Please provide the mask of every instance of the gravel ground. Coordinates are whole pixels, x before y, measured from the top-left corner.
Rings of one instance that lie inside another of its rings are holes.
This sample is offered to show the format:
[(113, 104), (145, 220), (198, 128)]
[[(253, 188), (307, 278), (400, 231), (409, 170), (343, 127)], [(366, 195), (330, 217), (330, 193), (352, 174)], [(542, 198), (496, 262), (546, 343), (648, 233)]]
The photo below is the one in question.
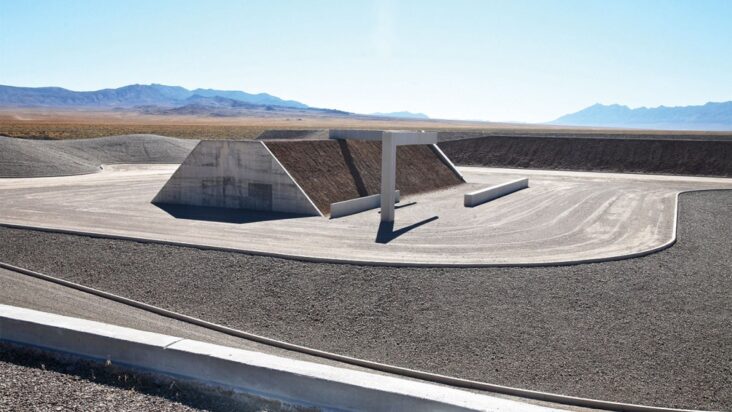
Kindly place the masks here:
[(25, 177), (58, 176), (84, 174), (99, 172), (101, 164), (138, 163), (181, 163), (199, 141), (152, 135), (122, 135), (90, 139), (51, 141), (18, 139), (0, 136), (0, 177)]
[(391, 268), (311, 263), (204, 250), (0, 228), (0, 256), (1, 260), (248, 331), (312, 347), (383, 362), (494, 383), (579, 396), (671, 407), (731, 409), (732, 397), (732, 191), (712, 191), (681, 195), (677, 244), (664, 251), (641, 258), (612, 262), (561, 267), (454, 269)]
[(63, 355), (58, 355), (8, 344), (0, 343), (0, 410), (5, 411), (204, 411), (228, 411), (237, 410), (248, 411), (277, 410), (270, 404), (255, 406), (245, 400), (238, 401), (222, 396), (203, 393), (185, 383), (146, 374), (135, 373), (115, 366), (86, 361)]

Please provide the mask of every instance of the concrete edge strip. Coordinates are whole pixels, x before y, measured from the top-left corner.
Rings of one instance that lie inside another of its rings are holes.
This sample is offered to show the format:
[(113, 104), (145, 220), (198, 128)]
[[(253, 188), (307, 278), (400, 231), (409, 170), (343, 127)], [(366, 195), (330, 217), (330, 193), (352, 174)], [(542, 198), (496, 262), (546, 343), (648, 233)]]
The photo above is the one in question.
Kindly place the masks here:
[(99, 361), (108, 361), (118, 365), (188, 380), (206, 386), (211, 386), (306, 407), (333, 408), (340, 410), (391, 410), (396, 406), (403, 410), (435, 410), (458, 411), (492, 410), (515, 411), (550, 411), (550, 408), (434, 384), (311, 362), (139, 330), (93, 321), (0, 304), (0, 340), (78, 356)]
[(266, 141), (259, 141), (259, 142), (276, 162), (279, 166), (287, 175), (290, 179), (296, 186), (311, 205), (318, 213), (321, 217), (325, 217), (324, 213), (317, 207), (307, 194), (284, 166), (269, 148), (266, 144)]
[[(331, 203), (330, 208), (331, 212), (329, 217), (332, 219), (346, 216), (377, 208), (380, 206), (380, 200), (381, 196), (380, 193), (372, 195), (355, 198), (339, 202)], [(400, 190), (395, 190), (395, 200), (397, 204), (400, 200)]]
[(495, 199), (529, 187), (529, 178), (521, 178), (515, 180), (470, 192), (464, 194), (464, 207), (474, 207)]
[(645, 412), (689, 412), (690, 410), (650, 406), (591, 399), (517, 388), (448, 376), (371, 361), (324, 351), (262, 336), (217, 324), (100, 290), (37, 272), (0, 262), (0, 267), (12, 271), (91, 294), (176, 320), (188, 323), (226, 334), (283, 349), (344, 363), (388, 373), (461, 388), (472, 389), (498, 393), (525, 398), (568, 405), (618, 411)]
[(464, 182), (466, 182), (465, 178), (455, 165), (438, 146), (439, 142), (431, 145), (433, 149), (445, 164)]

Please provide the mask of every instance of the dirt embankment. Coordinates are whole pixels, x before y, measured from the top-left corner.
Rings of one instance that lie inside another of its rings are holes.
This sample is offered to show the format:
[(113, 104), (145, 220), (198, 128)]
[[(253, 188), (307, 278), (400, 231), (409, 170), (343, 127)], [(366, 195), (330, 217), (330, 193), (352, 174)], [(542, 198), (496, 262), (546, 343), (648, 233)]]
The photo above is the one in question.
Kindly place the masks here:
[(307, 129), (273, 129), (271, 130), (266, 130), (257, 136), (255, 140), (283, 140), (294, 139), (303, 140), (326, 139), (329, 137), (327, 129), (317, 129), (313, 130)]
[(173, 138), (154, 135), (125, 135), (79, 140), (47, 141), (18, 139), (0, 136), (0, 177), (37, 177), (74, 175), (98, 172), (102, 164), (137, 163), (181, 163), (199, 141)]
[[(272, 141), (264, 142), (316, 205), (324, 213), (330, 213), (330, 204), (336, 202), (380, 193), (381, 147), (380, 142), (363, 141), (318, 140), (314, 141)], [(398, 146), (397, 155), (396, 187), (404, 195), (441, 189), (463, 183), (462, 179), (440, 159), (430, 146)]]
[(728, 139), (638, 138), (594, 138), (485, 136), (477, 138), (467, 138), (442, 142), (438, 145), (454, 163), (461, 165), (562, 170), (600, 171), (607, 172), (664, 174), (732, 177), (732, 141)]

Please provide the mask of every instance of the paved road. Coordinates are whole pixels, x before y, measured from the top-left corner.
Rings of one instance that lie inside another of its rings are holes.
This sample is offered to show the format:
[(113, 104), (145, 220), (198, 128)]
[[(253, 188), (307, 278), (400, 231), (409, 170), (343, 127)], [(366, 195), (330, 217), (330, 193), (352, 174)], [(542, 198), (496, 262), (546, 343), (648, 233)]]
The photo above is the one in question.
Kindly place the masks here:
[[(289, 358), (356, 370), (388, 376), (393, 375), (334, 361), (287, 350), (239, 338), (165, 317), (77, 290), (0, 268), (0, 304), (4, 304), (117, 325), (136, 329), (186, 338)], [(494, 393), (489, 393), (490, 396), (557, 408), (582, 412), (589, 409), (573, 407)], [(472, 392), (486, 394), (486, 392), (470, 390)]]
[(309, 356), (299, 354), (224, 334), (186, 323), (178, 321), (90, 294), (11, 271), (0, 268), (0, 303), (68, 316), (107, 323), (130, 328), (176, 336), (244, 349), (307, 360), (320, 360)]
[[(469, 183), (461, 187), (403, 199), (393, 228), (378, 230), (378, 211), (370, 211), (343, 218), (330, 220), (319, 217), (271, 220), (236, 212), (228, 216), (226, 222), (196, 219), (154, 206), (150, 202), (175, 169), (176, 165), (117, 165), (95, 175), (25, 179), (0, 179), (0, 223), (89, 232), (228, 248), (254, 252), (337, 260), (366, 262), (473, 265), (519, 265), (607, 259), (650, 250), (667, 243), (674, 238), (676, 195), (681, 191), (732, 187), (732, 179), (475, 168), (460, 168)], [(463, 208), (462, 193), (529, 175), (530, 188), (474, 208)]]

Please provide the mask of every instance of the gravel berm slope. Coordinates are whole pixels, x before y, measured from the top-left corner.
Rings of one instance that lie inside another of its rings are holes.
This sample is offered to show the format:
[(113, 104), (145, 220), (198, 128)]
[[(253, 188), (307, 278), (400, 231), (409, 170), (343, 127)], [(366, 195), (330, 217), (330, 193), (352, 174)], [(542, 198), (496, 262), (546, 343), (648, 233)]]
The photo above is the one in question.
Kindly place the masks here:
[(454, 163), (460, 165), (561, 170), (601, 171), (607, 172), (710, 176), (732, 176), (732, 139), (718, 137), (687, 139), (676, 137), (625, 137), (621, 138), (518, 136), (489, 136), (449, 140), (450, 136), (442, 134), (439, 146)]
[(729, 410), (732, 402), (732, 190), (682, 194), (677, 243), (669, 249), (642, 258), (563, 267), (454, 269), (393, 268), (307, 263), (299, 261), (4, 228), (0, 229), (0, 260), (262, 335), (304, 345), (381, 362), (494, 383), (570, 395), (660, 406)]
[(100, 138), (56, 141), (19, 139), (0, 136), (0, 177), (40, 177), (85, 174), (99, 172), (101, 164), (138, 163), (181, 163), (199, 141), (195, 140), (182, 139), (153, 135), (121, 135)]

